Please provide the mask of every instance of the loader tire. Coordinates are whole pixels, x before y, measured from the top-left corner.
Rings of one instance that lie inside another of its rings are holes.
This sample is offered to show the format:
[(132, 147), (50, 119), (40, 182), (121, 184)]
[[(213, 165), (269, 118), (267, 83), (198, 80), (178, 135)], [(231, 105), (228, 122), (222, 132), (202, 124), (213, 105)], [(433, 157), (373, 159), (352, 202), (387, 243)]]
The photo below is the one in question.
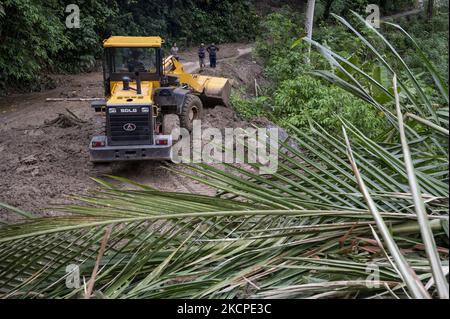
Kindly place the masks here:
[(188, 94), (185, 99), (181, 112), (180, 117), (180, 123), (181, 127), (185, 128), (191, 132), (193, 128), (193, 121), (201, 119), (203, 111), (203, 105), (199, 97), (195, 95)]
[(165, 135), (172, 135), (172, 137), (173, 141), (177, 141), (179, 138), (179, 136), (173, 136), (172, 131), (176, 128), (180, 128), (180, 120), (178, 115), (174, 114), (167, 114), (163, 116), (162, 129), (162, 134)]

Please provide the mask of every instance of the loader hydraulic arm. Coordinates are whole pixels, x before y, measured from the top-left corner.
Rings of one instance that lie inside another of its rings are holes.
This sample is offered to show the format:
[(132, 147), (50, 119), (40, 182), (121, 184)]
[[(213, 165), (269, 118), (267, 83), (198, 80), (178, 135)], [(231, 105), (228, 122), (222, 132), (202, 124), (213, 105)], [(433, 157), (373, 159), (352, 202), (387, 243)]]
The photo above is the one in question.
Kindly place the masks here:
[(197, 78), (199, 75), (193, 75), (185, 72), (184, 68), (181, 62), (179, 62), (174, 56), (170, 56), (166, 58), (163, 64), (164, 70), (164, 74), (168, 75), (172, 75), (178, 77), (180, 83), (189, 85), (193, 90), (200, 94), (204, 91), (204, 83), (199, 82)]
[(213, 104), (216, 103), (227, 106), (229, 102), (229, 98), (231, 91), (231, 85), (229, 80), (225, 78), (200, 75), (187, 73), (184, 69), (183, 64), (173, 56), (170, 56), (165, 59), (163, 64), (164, 74), (169, 75), (176, 76), (179, 80), (181, 84), (187, 84), (192, 90), (200, 95), (200, 98), (205, 101), (210, 100)]

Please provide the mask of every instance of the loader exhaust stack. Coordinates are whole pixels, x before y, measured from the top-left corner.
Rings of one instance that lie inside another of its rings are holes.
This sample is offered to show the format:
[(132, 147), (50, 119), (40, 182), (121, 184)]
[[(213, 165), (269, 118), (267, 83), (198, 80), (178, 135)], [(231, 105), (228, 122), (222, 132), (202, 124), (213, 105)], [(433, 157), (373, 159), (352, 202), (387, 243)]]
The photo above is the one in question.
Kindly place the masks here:
[(136, 82), (136, 93), (140, 95), (141, 93), (142, 95), (142, 91), (141, 82), (140, 74), (139, 72), (135, 72)]

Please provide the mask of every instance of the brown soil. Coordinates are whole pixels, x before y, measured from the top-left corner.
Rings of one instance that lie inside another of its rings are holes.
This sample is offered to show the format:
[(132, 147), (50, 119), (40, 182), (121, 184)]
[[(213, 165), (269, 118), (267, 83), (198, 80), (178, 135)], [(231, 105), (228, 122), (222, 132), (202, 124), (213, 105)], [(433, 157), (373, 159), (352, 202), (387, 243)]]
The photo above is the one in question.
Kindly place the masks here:
[[(153, 162), (127, 162), (96, 166), (90, 163), (87, 148), (91, 136), (103, 131), (103, 117), (95, 115), (90, 108), (90, 102), (46, 102), (46, 98), (65, 97), (103, 97), (102, 72), (94, 72), (85, 74), (56, 76), (55, 80), (60, 85), (55, 89), (43, 92), (8, 96), (0, 99), (0, 201), (23, 210), (41, 215), (52, 215), (55, 206), (73, 201), (68, 195), (83, 194), (91, 194), (99, 187), (90, 177), (102, 177), (106, 174), (120, 176), (167, 191), (193, 192), (207, 194), (214, 194), (212, 190), (194, 181), (168, 171), (163, 166), (177, 167), (173, 163)], [(222, 45), (221, 53), (225, 56), (219, 56), (218, 68), (214, 70), (206, 69), (204, 73), (232, 78), (234, 88), (244, 86), (251, 91), (255, 77), (261, 76), (261, 68), (253, 59), (250, 54), (238, 57), (237, 50), (242, 44)], [(239, 120), (233, 110), (220, 106), (205, 110), (203, 126), (220, 128), (247, 126), (245, 122)], [(184, 61), (196, 63), (196, 50), (192, 49), (181, 55)], [(0, 220), (10, 220), (12, 216), (0, 208)]]
[[(250, 47), (250, 44), (242, 43), (232, 43), (228, 44), (216, 44), (219, 48), (218, 59), (225, 59), (234, 57), (238, 56), (238, 50), (244, 48)], [(193, 61), (197, 62), (198, 56), (198, 47), (186, 48), (183, 52), (180, 52), (180, 61), (184, 63)], [(208, 46), (207, 42), (205, 45)]]

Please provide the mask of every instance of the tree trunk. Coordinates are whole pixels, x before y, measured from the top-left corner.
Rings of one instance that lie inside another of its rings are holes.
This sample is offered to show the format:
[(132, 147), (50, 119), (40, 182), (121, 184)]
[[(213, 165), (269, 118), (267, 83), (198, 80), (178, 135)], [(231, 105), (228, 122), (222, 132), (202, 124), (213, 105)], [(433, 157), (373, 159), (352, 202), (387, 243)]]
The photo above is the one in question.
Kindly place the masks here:
[(330, 15), (331, 8), (334, 1), (335, 0), (327, 0), (325, 5), (324, 16), (324, 20), (328, 20)]
[[(315, 0), (308, 0), (306, 14), (306, 18), (305, 27), (308, 39), (312, 39), (313, 28), (314, 18), (315, 4)], [(308, 49), (308, 51), (306, 59), (306, 63), (310, 64), (310, 57), (311, 47), (309, 44)]]
[(385, 14), (387, 10), (386, 9), (387, 1), (385, 0), (381, 0), (379, 5), (380, 9), (380, 12), (383, 14)]
[(427, 12), (427, 16), (428, 20), (431, 20), (433, 18), (434, 4), (434, 0), (428, 0)]
[(311, 39), (312, 37), (313, 30), (314, 16), (315, 4), (315, 0), (308, 0), (306, 14), (306, 18), (305, 27), (307, 34), (307, 38)]

